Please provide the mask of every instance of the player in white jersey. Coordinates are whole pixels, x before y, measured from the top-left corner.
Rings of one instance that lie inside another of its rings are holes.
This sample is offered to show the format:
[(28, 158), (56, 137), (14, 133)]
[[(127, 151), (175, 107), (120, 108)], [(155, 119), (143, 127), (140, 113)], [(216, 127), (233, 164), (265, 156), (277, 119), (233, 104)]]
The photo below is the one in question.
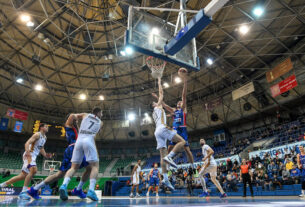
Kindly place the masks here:
[(213, 156), (214, 152), (212, 148), (208, 145), (206, 145), (206, 143), (204, 139), (200, 139), (200, 144), (202, 147), (202, 153), (203, 157), (202, 162), (203, 160), (204, 164), (201, 169), (199, 173), (199, 176), (201, 184), (203, 189), (203, 193), (199, 196), (202, 197), (208, 196), (207, 187), (206, 189), (206, 184), (204, 176), (205, 174), (209, 173), (212, 181), (216, 186), (220, 192), (221, 194), (221, 198), (227, 197), (226, 193), (223, 190), (220, 184), (216, 178), (217, 176), (217, 164)]
[(130, 195), (131, 199), (132, 198), (134, 197), (133, 193), (135, 186), (136, 188), (136, 197), (140, 197), (139, 193), (139, 189), (140, 179), (143, 179), (141, 173), (140, 175), (141, 171), (141, 160), (138, 160), (137, 164), (134, 167), (132, 173), (131, 179), (132, 187)]
[[(164, 178), (162, 182), (172, 190), (174, 190), (174, 188), (171, 184), (168, 179), (166, 163), (167, 163), (171, 165), (176, 168), (178, 168), (176, 164), (172, 159), (176, 154), (178, 152), (182, 149), (185, 144), (185, 140), (180, 136), (178, 135), (176, 131), (166, 126), (166, 115), (162, 105), (163, 99), (163, 89), (161, 83), (161, 78), (158, 78), (159, 95), (158, 102), (153, 102), (153, 104), (152, 105), (154, 109), (153, 114), (153, 118), (156, 125), (155, 133), (154, 133), (156, 138), (157, 144), (157, 148), (160, 152), (160, 161), (162, 170), (162, 174)], [(167, 151), (167, 140), (171, 141), (176, 143), (176, 144), (172, 150), (168, 155)]]
[(92, 113), (86, 114), (87, 113), (82, 114), (82, 121), (80, 126), (78, 138), (75, 145), (71, 161), (72, 165), (70, 169), (67, 172), (65, 176), (64, 181), (60, 188), (60, 197), (63, 201), (68, 199), (67, 187), (71, 179), (75, 173), (79, 168), (83, 160), (84, 156), (86, 156), (86, 161), (88, 162), (91, 169), (90, 176), (90, 184), (89, 189), (86, 196), (92, 200), (97, 201), (98, 199), (94, 190), (95, 190), (96, 179), (98, 174), (99, 166), (99, 162), (98, 153), (96, 148), (95, 139), (94, 141), (96, 135), (99, 131), (102, 126), (101, 116), (102, 118), (102, 112), (100, 108), (97, 107), (92, 110)]
[(39, 132), (33, 134), (31, 138), (26, 141), (25, 146), (25, 151), (23, 155), (23, 165), (21, 173), (5, 182), (0, 184), (0, 187), (5, 187), (18, 181), (24, 180), (24, 185), (22, 191), (19, 196), (20, 199), (29, 200), (32, 198), (27, 194), (27, 189), (29, 185), (31, 180), (36, 173), (37, 171), (36, 160), (37, 156), (41, 153), (44, 157), (49, 158), (51, 157), (51, 154), (47, 154), (44, 149), (44, 145), (47, 139), (46, 136), (47, 131), (48, 133), (48, 125), (46, 124), (41, 123), (39, 127)]

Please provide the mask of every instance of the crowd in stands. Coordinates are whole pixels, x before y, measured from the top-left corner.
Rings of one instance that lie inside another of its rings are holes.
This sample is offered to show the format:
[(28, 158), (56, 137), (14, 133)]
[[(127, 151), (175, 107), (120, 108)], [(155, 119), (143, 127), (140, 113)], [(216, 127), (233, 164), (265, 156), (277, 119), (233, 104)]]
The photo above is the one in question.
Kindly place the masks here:
[(10, 174), (11, 174), (9, 169), (5, 170), (7, 169), (3, 169), (2, 174), (1, 172), (2, 178), (5, 178), (10, 176)]
[[(250, 172), (252, 185), (256, 187), (261, 186), (264, 191), (273, 191), (277, 189), (281, 189), (283, 184), (284, 185), (300, 184), (301, 177), (305, 177), (305, 171), (302, 171), (297, 164), (297, 154), (300, 150), (296, 147), (290, 151), (287, 147), (282, 154), (280, 150), (277, 151), (276, 156), (272, 157), (268, 152), (262, 158), (258, 156), (253, 157), (249, 160), (247, 162), (250, 167)], [(229, 158), (225, 161), (219, 163), (218, 169), (217, 178), (225, 191), (230, 192), (237, 191), (237, 186), (241, 186), (242, 182), (240, 171), (240, 163), (237, 161), (232, 162)], [(201, 166), (197, 165), (196, 169), (184, 167), (169, 171), (169, 179), (176, 189), (187, 188), (191, 196), (192, 194), (192, 189), (201, 188), (200, 181), (198, 175)], [(206, 181), (208, 181), (209, 176), (207, 173), (206, 177)]]

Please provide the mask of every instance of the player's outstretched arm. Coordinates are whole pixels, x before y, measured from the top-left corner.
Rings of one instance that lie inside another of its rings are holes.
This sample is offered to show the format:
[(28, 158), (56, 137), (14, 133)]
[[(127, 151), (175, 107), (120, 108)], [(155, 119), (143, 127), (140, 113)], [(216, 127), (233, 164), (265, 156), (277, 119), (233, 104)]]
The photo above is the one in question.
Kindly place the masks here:
[(79, 113), (81, 114), (70, 114), (65, 124), (65, 126), (70, 127), (71, 127), (72, 129), (73, 125), (74, 120), (81, 119), (82, 119), (88, 114), (84, 113)]
[(187, 94), (187, 77), (186, 75), (183, 79), (184, 83), (182, 94), (182, 108), (184, 112), (187, 112), (186, 102), (187, 102), (186, 98)]
[[(173, 113), (174, 113), (175, 109), (166, 104), (164, 101), (162, 101), (162, 105), (168, 112)], [(152, 96), (156, 98), (158, 101), (159, 97), (156, 95), (158, 94), (152, 93)]]
[(162, 106), (163, 98), (163, 89), (161, 83), (161, 79), (159, 76), (158, 81), (159, 95), (158, 104), (157, 102), (158, 106)]

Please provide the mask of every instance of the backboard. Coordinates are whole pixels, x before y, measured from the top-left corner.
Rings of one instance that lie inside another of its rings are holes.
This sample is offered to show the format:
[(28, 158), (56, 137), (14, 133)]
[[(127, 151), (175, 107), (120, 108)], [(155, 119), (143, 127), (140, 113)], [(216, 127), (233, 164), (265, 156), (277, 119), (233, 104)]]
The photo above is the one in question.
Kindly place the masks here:
[(134, 50), (147, 55), (156, 57), (172, 63), (189, 69), (198, 71), (200, 68), (199, 58), (197, 56), (196, 45), (196, 41), (190, 41), (179, 51), (173, 56), (164, 53), (164, 49), (165, 45), (173, 38), (175, 37), (176, 25), (173, 24), (153, 15), (142, 10), (136, 9), (131, 6), (129, 7), (128, 24), (125, 37), (125, 45), (131, 46)]

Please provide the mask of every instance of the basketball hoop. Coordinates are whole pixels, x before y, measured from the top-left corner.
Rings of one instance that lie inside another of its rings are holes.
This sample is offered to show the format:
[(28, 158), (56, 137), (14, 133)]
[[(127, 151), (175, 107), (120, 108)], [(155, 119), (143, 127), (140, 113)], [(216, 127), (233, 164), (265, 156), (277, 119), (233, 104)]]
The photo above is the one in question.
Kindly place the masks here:
[(50, 167), (50, 174), (52, 174), (54, 172), (55, 168), (54, 167)]
[(154, 56), (150, 56), (146, 58), (146, 65), (150, 68), (152, 77), (155, 78), (155, 79), (160, 77), (161, 79), (165, 66), (166, 66), (166, 62), (163, 60), (158, 58), (152, 57)]

